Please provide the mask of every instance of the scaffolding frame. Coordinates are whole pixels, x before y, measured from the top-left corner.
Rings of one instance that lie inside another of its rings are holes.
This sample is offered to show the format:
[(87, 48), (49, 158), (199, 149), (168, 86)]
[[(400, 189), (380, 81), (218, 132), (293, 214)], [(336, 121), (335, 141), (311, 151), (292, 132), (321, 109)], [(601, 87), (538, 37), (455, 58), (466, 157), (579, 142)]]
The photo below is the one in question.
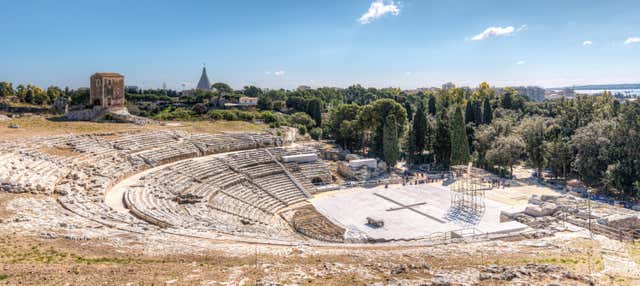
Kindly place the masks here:
[(484, 214), (486, 208), (484, 199), (487, 188), (484, 187), (485, 183), (479, 178), (473, 174), (471, 164), (467, 166), (453, 166), (452, 168), (454, 175), (454, 181), (450, 188), (451, 190), (451, 201), (449, 210), (446, 215), (450, 220), (459, 221), (466, 225), (477, 225)]

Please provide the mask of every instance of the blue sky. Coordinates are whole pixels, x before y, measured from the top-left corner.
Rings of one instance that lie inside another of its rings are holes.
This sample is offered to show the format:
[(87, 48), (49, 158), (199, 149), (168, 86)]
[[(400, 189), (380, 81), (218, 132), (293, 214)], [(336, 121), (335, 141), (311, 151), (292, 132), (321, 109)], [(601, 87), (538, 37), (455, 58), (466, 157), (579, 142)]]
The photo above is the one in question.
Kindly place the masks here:
[(459, 0), (437, 1), (321, 0), (301, 1), (166, 1), (162, 0), (114, 1), (69, 0), (61, 1), (0, 0), (2, 11), (0, 19), (0, 81), (76, 87), (87, 86), (90, 74), (100, 71), (120, 72), (125, 75), (127, 84), (155, 88), (166, 82), (167, 87), (180, 89), (183, 83), (190, 87), (196, 84), (204, 61), (212, 82), (224, 81), (239, 89), (250, 84), (272, 88), (294, 88), (299, 85), (344, 87), (358, 82), (366, 86), (411, 88), (440, 85), (446, 82), (474, 86), (485, 80), (495, 86), (516, 85), (538, 85), (546, 87), (600, 83), (627, 83), (640, 81), (640, 1), (465, 1)]

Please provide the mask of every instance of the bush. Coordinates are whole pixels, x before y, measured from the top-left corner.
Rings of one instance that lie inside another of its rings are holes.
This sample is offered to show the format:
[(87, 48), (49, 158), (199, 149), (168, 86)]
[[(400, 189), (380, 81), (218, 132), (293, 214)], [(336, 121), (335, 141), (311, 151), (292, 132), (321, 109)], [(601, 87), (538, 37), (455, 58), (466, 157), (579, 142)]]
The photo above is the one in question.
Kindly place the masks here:
[(206, 113), (208, 108), (207, 107), (205, 104), (201, 103), (196, 103), (192, 108), (193, 111), (198, 114), (201, 115)]
[(307, 129), (306, 126), (299, 124), (295, 126), (297, 127), (295, 128), (297, 128), (300, 135), (305, 135), (307, 133)]
[(196, 116), (195, 112), (191, 111), (191, 110), (180, 107), (173, 110), (169, 107), (158, 113), (155, 117), (156, 119), (161, 120), (194, 120), (194, 116)]
[(312, 129), (309, 132), (310, 136), (315, 140), (321, 140), (322, 138), (323, 130), (320, 128), (317, 127)]
[(311, 128), (315, 126), (315, 121), (307, 114), (303, 112), (298, 112), (293, 114), (290, 118), (291, 122), (294, 124), (299, 125), (303, 125), (307, 129)]
[(238, 117), (236, 113), (232, 111), (226, 110), (223, 113), (223, 119), (229, 121), (233, 121), (238, 120)]

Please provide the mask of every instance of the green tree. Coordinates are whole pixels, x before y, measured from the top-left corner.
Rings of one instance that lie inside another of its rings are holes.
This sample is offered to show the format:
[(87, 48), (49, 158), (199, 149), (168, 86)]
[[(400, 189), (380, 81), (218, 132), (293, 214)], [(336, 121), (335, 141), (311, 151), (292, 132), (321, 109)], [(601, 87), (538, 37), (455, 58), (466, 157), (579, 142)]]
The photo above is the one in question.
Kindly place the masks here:
[(436, 136), (434, 144), (434, 148), (435, 158), (439, 166), (443, 169), (448, 169), (450, 165), (451, 149), (451, 137), (450, 133), (449, 122), (446, 112), (441, 112), (440, 116), (437, 121)]
[(220, 82), (216, 82), (218, 83), (214, 83), (211, 87), (221, 94), (229, 94), (233, 93), (233, 90), (228, 84)]
[(294, 125), (300, 125), (305, 126), (307, 130), (313, 128), (315, 125), (315, 121), (307, 114), (303, 112), (298, 112), (291, 115), (290, 120)]
[(466, 126), (462, 114), (461, 108), (458, 105), (455, 110), (453, 119), (451, 123), (451, 159), (450, 161), (452, 165), (463, 165), (469, 163), (469, 144), (466, 132)]
[(562, 178), (566, 180), (569, 169), (570, 171), (573, 152), (572, 148), (567, 139), (560, 138), (550, 142), (546, 142), (546, 149), (548, 153), (548, 158), (547, 162), (548, 166), (551, 170), (555, 177), (562, 176)]
[(392, 99), (379, 99), (363, 107), (361, 112), (358, 115), (358, 119), (361, 127), (364, 127), (365, 131), (372, 133), (372, 139), (370, 143), (371, 153), (376, 156), (381, 156), (383, 152), (383, 143), (384, 119), (390, 114), (394, 115), (398, 136), (404, 136), (407, 123), (407, 117), (405, 109), (396, 101)]
[(383, 142), (383, 147), (384, 161), (386, 162), (389, 169), (393, 168), (396, 164), (398, 160), (400, 155), (398, 130), (394, 114), (389, 114), (386, 118), (384, 123)]
[(465, 106), (465, 117), (464, 115), (465, 124), (467, 124), (471, 122), (474, 122), (475, 115), (474, 112), (473, 105), (472, 101), (467, 101), (467, 102)]
[(314, 98), (308, 102), (307, 109), (307, 114), (309, 114), (314, 120), (316, 124), (319, 128), (322, 124), (322, 116), (321, 109), (322, 103), (320, 99), (316, 98)]
[(513, 166), (520, 158), (524, 152), (525, 145), (520, 136), (512, 135), (504, 136), (498, 137), (492, 145), (491, 149), (488, 150), (486, 156), (488, 161), (492, 164), (500, 166), (504, 168), (508, 167), (510, 176), (513, 177)]
[(0, 98), (7, 98), (12, 97), (15, 95), (15, 91), (12, 86), (12, 83), (6, 82), (0, 82)]
[(434, 95), (432, 94), (430, 94), (428, 100), (428, 111), (431, 116), (436, 116), (437, 109), (436, 108), (436, 99)]
[(245, 86), (243, 90), (243, 94), (250, 97), (258, 97), (263, 93), (262, 89), (259, 88), (255, 86), (251, 85), (252, 86)]
[(413, 120), (414, 112), (413, 107), (409, 101), (405, 101), (403, 105), (403, 106), (405, 109), (407, 114), (407, 118), (411, 120), (412, 118)]
[(576, 151), (575, 159), (573, 165), (576, 172), (585, 183), (590, 186), (598, 185), (602, 180), (608, 167), (611, 162), (611, 150), (613, 134), (615, 126), (615, 121), (607, 120), (593, 122), (576, 130), (575, 134), (571, 137), (571, 143)]
[(516, 91), (510, 88), (506, 88), (502, 98), (502, 107), (506, 109), (511, 109), (513, 106), (513, 97), (515, 92)]
[(526, 151), (529, 160), (539, 174), (541, 173), (545, 163), (545, 134), (546, 126), (545, 119), (536, 115), (535, 117), (527, 117), (521, 122), (518, 128), (518, 132), (522, 137), (526, 147)]
[(473, 121), (477, 127), (479, 125), (483, 123), (483, 117), (481, 105), (480, 101), (474, 100), (472, 105), (473, 111), (474, 116)]
[(46, 93), (47, 93), (48, 101), (52, 103), (56, 100), (63, 95), (63, 91), (59, 88), (55, 86), (50, 86), (49, 88), (48, 86)]
[(413, 146), (413, 153), (409, 154), (410, 158), (415, 158), (418, 156), (420, 156), (427, 146), (427, 135), (428, 127), (427, 116), (425, 113), (425, 108), (424, 103), (420, 102), (417, 109), (412, 122), (412, 128), (411, 130), (413, 138), (410, 142)]
[(336, 143), (352, 151), (358, 150), (362, 148), (363, 130), (359, 127), (359, 123), (356, 119), (361, 110), (360, 106), (356, 104), (342, 104), (330, 110), (328, 124), (328, 132), (331, 137), (336, 140)]
[(485, 98), (483, 102), (483, 123), (485, 124), (489, 124), (492, 122), (493, 118), (493, 113), (491, 105), (489, 98)]

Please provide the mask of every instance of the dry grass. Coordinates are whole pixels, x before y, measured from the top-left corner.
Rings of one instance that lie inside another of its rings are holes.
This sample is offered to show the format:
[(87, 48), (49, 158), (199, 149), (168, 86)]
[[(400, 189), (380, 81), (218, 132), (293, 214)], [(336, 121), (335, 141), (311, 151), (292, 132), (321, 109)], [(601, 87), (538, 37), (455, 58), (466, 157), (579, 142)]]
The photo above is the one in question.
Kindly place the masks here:
[[(215, 133), (233, 131), (258, 131), (266, 129), (267, 125), (238, 121), (218, 121), (214, 122), (208, 121), (172, 122), (166, 126), (154, 125), (141, 126), (133, 124), (107, 123), (71, 121), (61, 121), (56, 118), (48, 118), (40, 116), (31, 116), (18, 118), (0, 123), (0, 140), (9, 139), (67, 134), (74, 134), (127, 131), (134, 130), (181, 130), (199, 133)], [(20, 128), (14, 129), (8, 127), (11, 122), (17, 124)]]

